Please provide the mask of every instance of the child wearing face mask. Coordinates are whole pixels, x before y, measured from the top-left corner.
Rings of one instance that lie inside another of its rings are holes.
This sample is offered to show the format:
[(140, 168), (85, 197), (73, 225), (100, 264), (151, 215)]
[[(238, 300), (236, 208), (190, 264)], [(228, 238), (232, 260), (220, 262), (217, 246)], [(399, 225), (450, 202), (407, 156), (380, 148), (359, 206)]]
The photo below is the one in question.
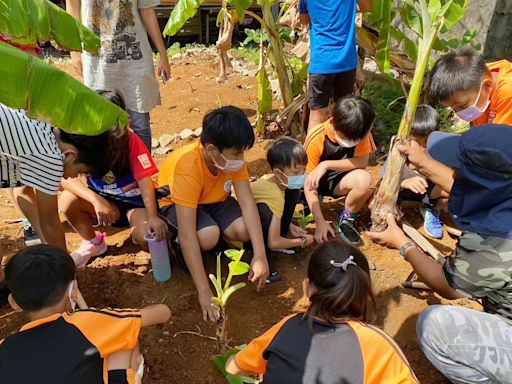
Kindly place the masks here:
[[(171, 153), (161, 167), (156, 184), (157, 190), (161, 196), (167, 194), (160, 201), (161, 213), (171, 225), (177, 226), (178, 237), (172, 241), (173, 248), (178, 258), (184, 260), (196, 286), (199, 301), (204, 319), (217, 320), (219, 316), (218, 310), (211, 302), (212, 293), (202, 259), (202, 251), (210, 251), (216, 246), (221, 236), (229, 241), (251, 241), (253, 254), (249, 279), (258, 284), (258, 288), (263, 287), (268, 276), (268, 268), (262, 232), (257, 208), (252, 195), (247, 167), (244, 158), (244, 152), (253, 146), (255, 137), (251, 124), (242, 110), (233, 106), (227, 106), (208, 112), (203, 121), (203, 129), (200, 139)], [(237, 201), (231, 195), (232, 186), (237, 196)]]
[(340, 212), (338, 220), (338, 235), (345, 241), (353, 245), (359, 245), (361, 240), (358, 230), (354, 227), (354, 221), (360, 211), (370, 198), (372, 194), (373, 179), (370, 173), (365, 170), (369, 162), (369, 156), (376, 148), (370, 131), (374, 125), (376, 118), (373, 107), (370, 102), (362, 98), (353, 96), (348, 96), (336, 102), (331, 119), (315, 127), (308, 132), (304, 146), (307, 152), (308, 160), (306, 169), (307, 175), (304, 191), (307, 202), (316, 222), (315, 239), (319, 243), (328, 240), (329, 235), (335, 236), (335, 231), (325, 219), (322, 213), (319, 196), (341, 197), (346, 196), (344, 209)]
[(304, 186), (307, 155), (301, 143), (291, 137), (281, 137), (268, 148), (267, 155), (267, 161), (273, 173), (264, 176), (250, 184), (259, 213), (265, 241), (267, 258), (270, 269), (269, 282), (279, 281), (281, 277), (278, 271), (274, 269), (271, 260), (271, 251), (300, 247), (304, 248), (314, 243), (313, 236), (308, 234), (301, 228), (291, 223), (295, 207), (300, 198), (301, 191)]
[(37, 245), (26, 249), (15, 255), (8, 263), (5, 272), (7, 282), (11, 291), (8, 301), (15, 311), (23, 311), (30, 322), (24, 325), (19, 332), (7, 337), (0, 346), (0, 383), (30, 384), (34, 383), (113, 384), (124, 384), (140, 382), (143, 371), (143, 360), (138, 347), (138, 339), (141, 328), (167, 322), (172, 315), (167, 305), (159, 304), (140, 309), (116, 309), (108, 308), (100, 309), (74, 310), (78, 292), (75, 273), (76, 269), (73, 259), (61, 249), (47, 245)]
[(437, 60), (430, 75), (429, 95), (431, 102), (440, 104), (452, 108), (460, 119), (470, 122), (472, 126), (484, 124), (501, 124), (512, 125), (512, 63), (506, 60), (497, 61), (486, 64), (482, 55), (470, 48), (465, 48), (450, 52)]

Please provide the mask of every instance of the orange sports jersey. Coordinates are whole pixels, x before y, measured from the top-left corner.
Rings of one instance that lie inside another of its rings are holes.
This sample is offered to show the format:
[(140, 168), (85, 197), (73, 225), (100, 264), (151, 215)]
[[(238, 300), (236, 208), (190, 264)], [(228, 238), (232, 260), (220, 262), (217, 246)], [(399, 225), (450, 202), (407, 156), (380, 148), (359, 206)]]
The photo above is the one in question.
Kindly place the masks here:
[(160, 170), (155, 186), (160, 192), (168, 187), (168, 196), (160, 199), (159, 203), (161, 208), (175, 203), (179, 205), (191, 208), (197, 208), (198, 205), (218, 203), (224, 201), (229, 197), (232, 185), (238, 181), (249, 180), (249, 175), (246, 165), (239, 171), (235, 173), (230, 173), (219, 171), (217, 175), (213, 175), (208, 168), (204, 160), (202, 153), (203, 147), (199, 139), (196, 142), (183, 147), (173, 152), (168, 156)]
[(341, 147), (337, 142), (332, 132), (332, 119), (328, 119), (325, 123), (318, 125), (310, 130), (307, 135), (304, 146), (307, 153), (308, 159), (306, 170), (307, 174), (311, 172), (317, 167), (320, 162), (328, 160), (340, 160), (349, 158), (366, 156), (376, 150), (376, 146), (370, 133), (354, 147), (350, 148)]
[(263, 375), (263, 384), (305, 384), (314, 383), (333, 384), (337, 383), (394, 384), (419, 383), (403, 353), (393, 339), (376, 327), (355, 321), (332, 325), (314, 320), (312, 333), (309, 328), (307, 319), (300, 313), (285, 318), (261, 336), (251, 341), (247, 348), (237, 354), (235, 358), (237, 364), (241, 369)]
[[(67, 383), (80, 384), (103, 383), (108, 384), (108, 369), (105, 357), (114, 352), (132, 349), (136, 346), (141, 326), (141, 311), (133, 309), (97, 309), (92, 308), (71, 313), (56, 314), (29, 323), (23, 326), (19, 332), (7, 337), (0, 347), (0, 383), (31, 384), (35, 383), (54, 384)], [(134, 382), (133, 370), (126, 375), (128, 383)]]
[(497, 73), (496, 87), (491, 96), (491, 102), (486, 112), (479, 118), (473, 122), (473, 126), (485, 124), (499, 124), (512, 125), (512, 63), (506, 60), (502, 60), (496, 62), (488, 63), (487, 66), (492, 73)]

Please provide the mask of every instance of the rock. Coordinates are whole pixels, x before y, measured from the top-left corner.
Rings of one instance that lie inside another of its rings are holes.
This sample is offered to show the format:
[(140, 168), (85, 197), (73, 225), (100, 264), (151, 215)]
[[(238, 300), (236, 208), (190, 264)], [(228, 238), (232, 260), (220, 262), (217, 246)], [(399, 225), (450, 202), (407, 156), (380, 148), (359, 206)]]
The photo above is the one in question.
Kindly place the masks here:
[(161, 147), (165, 147), (174, 142), (175, 139), (175, 135), (165, 134), (163, 134), (159, 139), (160, 148)]
[(195, 137), (199, 137), (201, 135), (203, 128), (201, 127), (196, 128), (193, 132), (193, 133)]
[(241, 68), (240, 72), (241, 74), (241, 75), (245, 76), (249, 76), (249, 70), (248, 70), (245, 68)]
[(151, 141), (151, 145), (152, 149), (159, 147), (160, 143), (158, 139), (154, 138), (152, 138)]
[(194, 136), (194, 131), (191, 131), (193, 130), (187, 128), (187, 129), (182, 130), (179, 134), (180, 138), (183, 140), (184, 140), (192, 136)]
[(149, 264), (150, 258), (150, 256), (147, 252), (141, 251), (135, 255), (134, 264), (138, 266), (141, 266)]
[(171, 146), (167, 146), (165, 147), (160, 147), (155, 150), (155, 153), (158, 155), (164, 155), (172, 151), (172, 147)]

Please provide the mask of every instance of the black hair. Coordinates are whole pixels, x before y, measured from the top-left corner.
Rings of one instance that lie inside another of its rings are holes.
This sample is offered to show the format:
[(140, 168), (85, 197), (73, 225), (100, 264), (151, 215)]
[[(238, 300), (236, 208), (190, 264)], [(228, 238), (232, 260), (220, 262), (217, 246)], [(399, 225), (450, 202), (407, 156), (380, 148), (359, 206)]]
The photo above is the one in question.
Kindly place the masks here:
[(435, 104), (446, 100), (456, 93), (477, 89), (481, 84), (482, 77), (488, 70), (483, 56), (471, 48), (463, 48), (458, 50), (452, 51), (444, 55), (437, 60), (430, 74), (429, 81), (429, 97), (431, 102)]
[(429, 105), (424, 104), (418, 106), (412, 128), (411, 134), (415, 136), (422, 137), (427, 137), (433, 132), (439, 130), (440, 118), (439, 114), (433, 107)]
[[(130, 136), (128, 127), (124, 128), (115, 127), (110, 130), (110, 148), (111, 158), (109, 170), (114, 169), (118, 177), (125, 177), (130, 171), (130, 153), (129, 148)], [(124, 99), (119, 90), (97, 90), (96, 92), (120, 108), (126, 111), (126, 107)]]
[(348, 95), (337, 101), (333, 111), (333, 124), (335, 130), (340, 132), (347, 138), (351, 140), (361, 140), (370, 132), (375, 122), (376, 118), (374, 109), (371, 103), (364, 98)]
[(282, 170), (286, 167), (291, 167), (299, 165), (307, 165), (307, 154), (302, 144), (298, 141), (290, 137), (283, 136), (276, 140), (267, 150), (267, 161), (271, 169), (277, 168)]
[(25, 311), (32, 312), (40, 310), (44, 308), (53, 306), (59, 303), (65, 293), (69, 283), (75, 279), (76, 268), (73, 260), (70, 255), (57, 247), (46, 245), (37, 245), (25, 249), (16, 254), (8, 263), (5, 271), (6, 281), (17, 304)]
[(250, 148), (254, 145), (255, 139), (255, 135), (250, 122), (242, 110), (233, 106), (226, 106), (214, 110), (207, 113), (203, 120), (203, 129), (201, 135), (201, 143), (204, 145), (208, 143), (213, 145), (221, 151), (225, 149), (245, 150)]
[[(310, 297), (310, 306), (306, 313), (311, 330), (314, 317), (331, 324), (335, 324), (343, 320), (353, 319), (367, 322), (373, 318), (375, 303), (367, 259), (359, 249), (339, 240), (330, 240), (320, 245), (313, 253), (309, 261), (308, 272), (309, 281), (317, 291)], [(332, 264), (345, 262), (352, 255), (355, 265), (349, 264), (345, 270)]]

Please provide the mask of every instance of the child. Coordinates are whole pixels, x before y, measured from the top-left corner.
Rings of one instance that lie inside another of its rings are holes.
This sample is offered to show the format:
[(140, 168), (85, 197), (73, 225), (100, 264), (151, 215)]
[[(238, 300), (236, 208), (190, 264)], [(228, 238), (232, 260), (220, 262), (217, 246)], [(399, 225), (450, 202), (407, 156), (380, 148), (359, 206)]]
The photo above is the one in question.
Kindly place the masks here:
[(339, 234), (342, 239), (353, 245), (358, 245), (361, 240), (360, 236), (353, 223), (356, 216), (372, 195), (373, 178), (369, 172), (364, 169), (368, 166), (370, 153), (376, 149), (370, 132), (376, 119), (373, 107), (370, 102), (359, 97), (348, 96), (336, 102), (332, 118), (322, 124), (315, 127), (308, 132), (305, 143), (308, 161), (306, 169), (308, 174), (304, 191), (309, 207), (313, 214), (316, 223), (315, 240), (320, 243), (327, 240), (329, 234), (334, 235), (334, 231), (324, 217), (321, 210), (319, 196), (328, 196), (335, 197), (346, 196), (345, 209), (339, 214)]
[(451, 52), (438, 59), (430, 75), (430, 97), (432, 102), (439, 102), (453, 109), (459, 118), (472, 123), (472, 127), (483, 124), (501, 124), (512, 125), (512, 63), (506, 60), (499, 61), (486, 64), (482, 56), (474, 50), (468, 48)]
[[(267, 161), (273, 173), (262, 177), (250, 184), (260, 217), (266, 246), (267, 260), (271, 259), (271, 250), (310, 246), (314, 241), (313, 237), (297, 226), (291, 223), (295, 207), (300, 197), (300, 190), (304, 187), (305, 171), (307, 160), (306, 152), (300, 142), (289, 137), (281, 137), (270, 146), (267, 152)], [(280, 280), (280, 273), (273, 269), (269, 261), (270, 270), (269, 281), (275, 282)], [(288, 232), (293, 237), (287, 239)]]
[[(424, 228), (425, 232), (432, 238), (439, 239), (443, 237), (443, 226), (439, 218), (440, 214), (440, 210), (446, 206), (449, 195), (438, 186), (415, 171), (411, 171), (405, 164), (402, 176), (401, 189), (398, 198), (398, 202), (407, 201), (418, 201), (423, 202)], [(410, 137), (424, 148), (426, 148), (429, 135), (433, 132), (439, 130), (439, 124), (440, 118), (436, 110), (432, 107), (428, 105), (420, 105), (417, 109)], [(384, 176), (388, 163), (387, 161), (381, 171), (381, 176)]]
[[(68, 179), (61, 182), (64, 189), (59, 200), (60, 209), (71, 225), (83, 239), (81, 246), (71, 254), (77, 266), (83, 266), (93, 257), (104, 254), (107, 249), (104, 239), (105, 233), (95, 233), (93, 226), (93, 220), (102, 226), (130, 227), (133, 241), (146, 249), (147, 245), (144, 235), (154, 233), (159, 240), (165, 238), (167, 233), (167, 223), (158, 216), (158, 209), (152, 177), (158, 170), (148, 150), (138, 136), (131, 129), (125, 129), (118, 141), (116, 157), (109, 172), (99, 178), (87, 177), (87, 186), (80, 179)], [(125, 108), (124, 102), (120, 93), (109, 91), (99, 91), (99, 93), (121, 108)]]
[(119, 89), (125, 98), (132, 128), (150, 151), (151, 149), (150, 111), (160, 103), (159, 85), (156, 79), (153, 61), (153, 52), (149, 42), (148, 34), (159, 54), (157, 72), (164, 82), (170, 77), (170, 68), (166, 50), (154, 8), (160, 4), (160, 0), (107, 1), (103, 0), (66, 0), (66, 10), (74, 17), (95, 33), (102, 40), (98, 56), (89, 53), (71, 52), (72, 62), (79, 75), (84, 77), (84, 84), (93, 89)]
[(112, 384), (135, 383), (135, 375), (140, 368), (138, 339), (141, 327), (164, 323), (170, 319), (171, 313), (166, 305), (160, 304), (147, 307), (140, 310), (130, 309), (91, 309), (74, 311), (78, 291), (73, 260), (67, 253), (55, 247), (44, 245), (39, 245), (22, 250), (10, 260), (6, 269), (6, 278), (12, 292), (9, 301), (14, 311), (24, 311), (30, 322), (23, 326), (19, 332), (7, 337), (0, 346), (0, 382), (5, 383), (30, 384), (35, 383)]
[[(198, 297), (204, 319), (217, 320), (219, 312), (211, 303), (212, 293), (202, 260), (201, 251), (213, 250), (221, 235), (230, 241), (252, 241), (253, 257), (249, 277), (252, 282), (258, 282), (258, 289), (263, 286), (268, 275), (268, 268), (259, 216), (251, 191), (248, 172), (244, 159), (244, 152), (254, 144), (255, 136), (249, 120), (239, 108), (228, 106), (214, 110), (206, 115), (203, 121), (203, 129), (200, 139), (171, 153), (161, 167), (156, 186), (161, 190), (167, 190), (168, 196), (160, 200), (161, 213), (166, 217), (169, 223), (178, 227), (178, 243), (174, 245), (176, 250), (181, 250), (198, 292)], [(238, 202), (230, 194), (232, 185), (238, 197)]]
[(36, 230), (42, 241), (66, 250), (64, 235), (57, 208), (57, 196), (62, 178), (73, 178), (80, 174), (102, 175), (108, 171), (111, 160), (109, 148), (111, 139), (109, 131), (97, 136), (90, 136), (67, 133), (48, 124), (31, 119), (23, 111), (12, 109), (0, 103), (0, 188), (15, 188), (14, 197), (20, 209)]
[(418, 382), (402, 352), (392, 339), (379, 329), (366, 323), (371, 315), (375, 304), (370, 277), (368, 263), (364, 255), (356, 248), (338, 240), (330, 240), (319, 246), (312, 255), (308, 267), (308, 278), (305, 285), (310, 305), (305, 313), (288, 316), (259, 337), (250, 342), (246, 348), (228, 360), (226, 367), (228, 373), (246, 375), (250, 373), (262, 374), (264, 383), (321, 383), (325, 384), (344, 383), (414, 383)]

